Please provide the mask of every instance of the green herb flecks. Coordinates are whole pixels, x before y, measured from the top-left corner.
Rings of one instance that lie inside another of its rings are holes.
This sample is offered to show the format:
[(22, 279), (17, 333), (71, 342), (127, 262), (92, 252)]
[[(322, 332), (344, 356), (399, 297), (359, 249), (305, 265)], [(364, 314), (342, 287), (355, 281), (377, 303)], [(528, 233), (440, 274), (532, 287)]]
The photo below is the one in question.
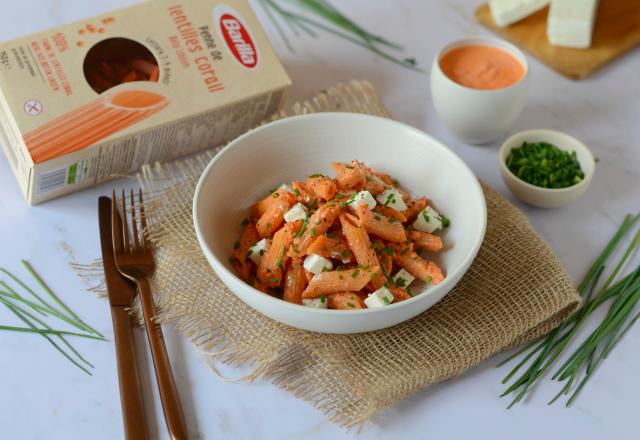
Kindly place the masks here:
[(533, 143), (524, 142), (522, 146), (512, 149), (506, 161), (506, 165), (511, 172), (520, 179), (535, 186), (546, 188), (566, 188), (579, 183), (585, 178), (575, 151), (564, 151), (553, 145), (545, 142)]

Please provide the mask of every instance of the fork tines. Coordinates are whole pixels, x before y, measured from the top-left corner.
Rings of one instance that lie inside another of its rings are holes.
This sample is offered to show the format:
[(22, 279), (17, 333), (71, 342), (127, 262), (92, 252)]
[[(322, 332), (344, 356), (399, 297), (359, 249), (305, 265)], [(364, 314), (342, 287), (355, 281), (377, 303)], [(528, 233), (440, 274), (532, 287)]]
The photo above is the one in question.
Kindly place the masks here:
[[(120, 201), (117, 200), (115, 189), (112, 195), (112, 221), (113, 225), (119, 225), (114, 230), (114, 250), (116, 254), (123, 253), (142, 253), (151, 251), (151, 244), (146, 236), (147, 226), (142, 190), (140, 189), (138, 193), (138, 199), (137, 202), (133, 190), (131, 190), (129, 199), (130, 203), (129, 209), (127, 210), (126, 194), (123, 189)], [(118, 205), (120, 205), (121, 216), (118, 212)], [(131, 218), (131, 226), (129, 226), (129, 215)]]

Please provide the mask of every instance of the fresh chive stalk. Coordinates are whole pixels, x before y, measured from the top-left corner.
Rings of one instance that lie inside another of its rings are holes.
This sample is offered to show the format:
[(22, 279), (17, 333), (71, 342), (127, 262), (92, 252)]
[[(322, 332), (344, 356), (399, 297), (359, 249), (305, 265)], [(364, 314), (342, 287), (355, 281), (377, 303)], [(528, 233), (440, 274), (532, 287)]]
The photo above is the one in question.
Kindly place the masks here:
[[(627, 215), (619, 228), (587, 273), (577, 289), (583, 297), (582, 306), (557, 327), (546, 335), (531, 342), (498, 365), (501, 366), (518, 357), (523, 357), (505, 377), (501, 383), (513, 382), (501, 395), (516, 394), (508, 408), (521, 401), (564, 351), (575, 335), (592, 313), (606, 302), (612, 300), (607, 314), (600, 324), (575, 350), (553, 375), (551, 379), (565, 382), (560, 391), (549, 403), (553, 403), (561, 396), (571, 394), (565, 405), (570, 406), (598, 367), (620, 340), (640, 317), (640, 313), (633, 314), (634, 309), (640, 300), (640, 266), (627, 275), (618, 279), (620, 273), (630, 257), (640, 246), (640, 228), (636, 233), (623, 254), (601, 287), (597, 287), (605, 269), (605, 265), (628, 232), (633, 229), (640, 218), (640, 215)], [(528, 364), (527, 368), (514, 380), (515, 375)]]
[[(52, 301), (55, 305), (47, 301), (26, 283), (5, 269), (0, 269), (0, 273), (9, 277), (16, 287), (15, 289), (5, 281), (0, 280), (0, 303), (15, 316), (27, 326), (19, 327), (8, 325), (0, 325), (0, 331), (10, 331), (14, 332), (38, 334), (45, 338), (55, 349), (76, 366), (86, 373), (92, 375), (88, 368), (95, 368), (92, 364), (81, 355), (68, 341), (64, 336), (73, 336), (96, 340), (106, 340), (104, 336), (87, 324), (67, 306), (61, 300), (50, 288), (27, 261), (22, 260), (22, 264), (37, 284)], [(82, 332), (75, 332), (54, 329), (41, 319), (35, 316), (36, 312), (44, 316), (58, 319), (76, 328)], [(35, 301), (28, 300), (19, 293), (17, 289), (29, 294)], [(53, 339), (59, 339), (60, 344)]]
[(385, 59), (406, 68), (421, 72), (425, 72), (416, 66), (415, 58), (403, 58), (393, 55), (387, 51), (403, 51), (402, 47), (383, 38), (369, 32), (348, 18), (337, 9), (328, 0), (288, 0), (286, 3), (295, 5), (299, 9), (308, 13), (304, 15), (282, 6), (283, 0), (259, 0), (260, 4), (288, 48), (293, 51), (293, 47), (277, 19), (278, 17), (287, 24), (294, 35), (298, 36), (298, 29), (313, 37), (317, 36), (313, 29), (329, 33), (342, 39), (365, 48)]

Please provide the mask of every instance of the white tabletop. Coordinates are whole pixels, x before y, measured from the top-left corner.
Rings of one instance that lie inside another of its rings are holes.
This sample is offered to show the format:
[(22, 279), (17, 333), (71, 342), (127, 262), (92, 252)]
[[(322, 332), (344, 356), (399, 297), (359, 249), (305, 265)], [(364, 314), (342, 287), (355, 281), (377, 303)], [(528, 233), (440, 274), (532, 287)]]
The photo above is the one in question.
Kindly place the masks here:
[[(585, 196), (569, 207), (541, 211), (518, 204), (558, 255), (574, 280), (579, 280), (626, 213), (640, 208), (640, 78), (640, 58), (637, 50), (581, 83), (567, 80), (530, 57), (532, 85), (527, 106), (512, 132), (528, 128), (553, 128), (569, 132), (584, 141), (599, 159), (595, 180)], [(640, 328), (634, 328), (601, 368), (570, 409), (545, 404), (558, 390), (557, 384), (544, 380), (530, 399), (512, 410), (506, 410), (507, 401), (498, 398), (505, 369), (495, 369), (495, 358), (453, 380), (418, 392), (386, 412), (376, 425), (367, 425), (357, 438), (525, 438), (633, 438), (637, 428), (637, 410), (640, 405)], [(113, 343), (74, 340), (76, 347), (96, 365), (92, 378), (77, 370), (38, 336), (0, 332), (0, 416), (3, 439), (117, 439), (123, 437)], [(0, 161), (0, 265), (21, 272), (19, 258), (28, 258), (66, 302), (88, 322), (112, 339), (111, 320), (107, 303), (86, 292), (86, 285), (69, 266), (70, 261), (87, 262), (99, 256), (97, 217), (97, 196), (108, 193), (116, 183), (110, 183), (35, 207), (26, 206), (4, 156)], [(227, 382), (214, 375), (201, 361), (191, 344), (166, 326), (167, 342), (192, 438), (275, 439), (323, 439), (356, 438), (356, 432), (346, 433), (308, 404), (262, 380), (252, 384)], [(294, 83), (291, 99), (304, 98), (337, 82), (361, 77), (373, 82), (396, 118), (433, 134), (459, 153), (480, 177), (513, 200), (500, 179), (497, 163), (498, 143), (483, 147), (468, 146), (453, 138), (438, 121), (431, 102), (428, 75), (410, 71), (383, 60), (358, 47), (326, 35), (296, 38), (295, 53), (288, 51), (262, 12), (258, 11)], [(454, 38), (488, 33), (472, 19), (477, 0), (426, 1), (334, 0), (334, 4), (367, 28), (406, 46), (406, 53), (427, 69), (438, 48)], [(0, 41), (133, 3), (128, 0), (24, 0), (7, 2), (0, 17)], [(140, 357), (152, 438), (168, 438), (147, 355)], [(0, 310), (0, 323), (18, 325), (5, 309)], [(147, 344), (140, 332), (136, 343), (141, 352)], [(226, 368), (225, 373), (237, 377), (243, 372)]]

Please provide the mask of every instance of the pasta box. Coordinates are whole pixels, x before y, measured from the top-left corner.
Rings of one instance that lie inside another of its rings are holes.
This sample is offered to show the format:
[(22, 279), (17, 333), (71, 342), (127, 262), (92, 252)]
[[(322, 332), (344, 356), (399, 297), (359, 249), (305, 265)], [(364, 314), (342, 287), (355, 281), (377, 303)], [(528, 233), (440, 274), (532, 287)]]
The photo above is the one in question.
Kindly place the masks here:
[(290, 81), (246, 0), (153, 0), (0, 44), (0, 143), (28, 203), (37, 204), (136, 170), (143, 164), (169, 160), (224, 143), (259, 123), (281, 108)]

